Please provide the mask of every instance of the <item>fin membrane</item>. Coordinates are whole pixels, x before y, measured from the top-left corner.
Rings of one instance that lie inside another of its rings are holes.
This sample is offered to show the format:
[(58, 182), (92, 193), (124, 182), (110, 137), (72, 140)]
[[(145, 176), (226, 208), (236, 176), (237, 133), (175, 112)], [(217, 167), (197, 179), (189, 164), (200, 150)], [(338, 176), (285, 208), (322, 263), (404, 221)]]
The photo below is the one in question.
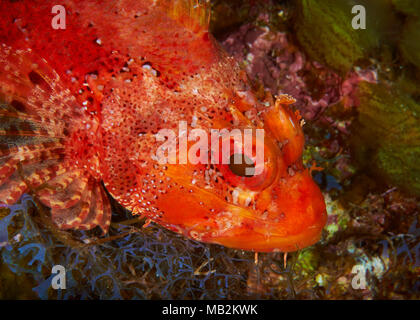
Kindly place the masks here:
[(210, 17), (210, 5), (209, 1), (201, 0), (160, 0), (159, 3), (168, 14), (172, 18), (177, 21), (185, 27), (190, 30), (197, 33), (203, 32), (207, 32), (209, 27)]
[(52, 221), (61, 229), (91, 229), (99, 225), (105, 233), (110, 225), (111, 212), (108, 199), (98, 178), (94, 178), (85, 170), (76, 166), (69, 155), (68, 144), (72, 131), (86, 116), (68, 89), (63, 86), (58, 75), (41, 59), (36, 56), (29, 50), (15, 50), (0, 43), (0, 204), (11, 205), (18, 201), (22, 194), (28, 191), (33, 191), (42, 203), (51, 208)]

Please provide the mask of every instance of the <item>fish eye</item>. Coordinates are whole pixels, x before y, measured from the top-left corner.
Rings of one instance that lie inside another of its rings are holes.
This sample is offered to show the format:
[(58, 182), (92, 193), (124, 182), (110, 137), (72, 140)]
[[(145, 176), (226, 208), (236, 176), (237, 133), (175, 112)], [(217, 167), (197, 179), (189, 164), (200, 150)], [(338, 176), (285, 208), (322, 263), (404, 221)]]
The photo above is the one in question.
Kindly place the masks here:
[(282, 165), (281, 158), (277, 157), (273, 150), (276, 149), (268, 141), (264, 146), (264, 158), (262, 162), (255, 159), (250, 155), (245, 152), (241, 152), (237, 151), (230, 154), (227, 163), (220, 163), (216, 166), (223, 177), (225, 181), (233, 187), (240, 187), (249, 190), (262, 190), (271, 185), (277, 175), (279, 165)]
[(249, 157), (244, 154), (235, 153), (230, 156), (229, 161), (229, 168), (233, 174), (234, 174), (241, 177), (252, 177), (254, 176), (255, 168), (255, 164)]

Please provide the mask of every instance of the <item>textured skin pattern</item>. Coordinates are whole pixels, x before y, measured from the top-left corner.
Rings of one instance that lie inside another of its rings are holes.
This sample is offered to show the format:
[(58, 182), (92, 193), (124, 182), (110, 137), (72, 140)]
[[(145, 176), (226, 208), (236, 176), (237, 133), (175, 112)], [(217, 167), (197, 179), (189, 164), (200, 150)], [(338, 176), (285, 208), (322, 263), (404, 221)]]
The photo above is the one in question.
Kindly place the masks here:
[[(136, 214), (141, 214), (166, 227), (194, 239), (255, 251), (294, 251), (316, 242), (326, 221), (325, 204), (321, 193), (301, 161), (304, 139), (298, 116), (288, 107), (294, 100), (287, 96), (259, 101), (252, 92), (246, 75), (232, 58), (228, 57), (207, 32), (208, 8), (188, 1), (146, 1), (131, 0), (109, 1), (62, 1), (67, 13), (66, 30), (53, 30), (51, 25), (53, 1), (3, 1), (0, 5), (0, 117), (2, 121), (0, 129), (0, 203), (13, 204), (28, 188), (35, 190), (41, 202), (51, 208), (52, 218), (59, 228), (90, 229), (99, 225), (106, 233), (111, 219), (110, 207), (103, 185), (118, 202)], [(158, 145), (155, 134), (162, 128), (178, 130), (179, 121), (186, 121), (189, 128), (225, 129), (265, 128), (263, 174), (252, 177), (236, 176), (227, 165), (186, 164), (160, 165), (154, 158)]]

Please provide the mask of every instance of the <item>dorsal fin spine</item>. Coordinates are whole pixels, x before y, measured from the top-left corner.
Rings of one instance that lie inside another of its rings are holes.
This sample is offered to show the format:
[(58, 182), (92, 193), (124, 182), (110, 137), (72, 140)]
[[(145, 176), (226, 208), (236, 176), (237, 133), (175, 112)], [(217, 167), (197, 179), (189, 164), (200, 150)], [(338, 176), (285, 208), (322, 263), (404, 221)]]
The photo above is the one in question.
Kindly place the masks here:
[(196, 33), (201, 33), (208, 32), (209, 25), (210, 19), (210, 2), (207, 0), (174, 0), (170, 1), (164, 0), (160, 2), (168, 13), (169, 16), (180, 23), (185, 27), (190, 30)]

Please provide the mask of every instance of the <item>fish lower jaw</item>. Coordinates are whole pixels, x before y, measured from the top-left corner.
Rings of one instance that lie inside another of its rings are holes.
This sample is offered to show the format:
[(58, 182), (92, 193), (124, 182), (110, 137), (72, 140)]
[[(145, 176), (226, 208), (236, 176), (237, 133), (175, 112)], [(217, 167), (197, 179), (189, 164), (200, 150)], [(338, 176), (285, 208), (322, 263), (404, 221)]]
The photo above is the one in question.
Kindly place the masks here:
[(293, 235), (283, 236), (278, 236), (259, 233), (244, 233), (240, 235), (230, 236), (225, 234), (223, 235), (217, 236), (211, 239), (202, 239), (202, 241), (214, 243), (237, 249), (239, 249), (256, 252), (292, 252), (297, 251), (312, 245), (319, 241), (321, 237), (323, 226), (323, 224), (319, 225), (314, 225), (306, 229), (301, 233)]

